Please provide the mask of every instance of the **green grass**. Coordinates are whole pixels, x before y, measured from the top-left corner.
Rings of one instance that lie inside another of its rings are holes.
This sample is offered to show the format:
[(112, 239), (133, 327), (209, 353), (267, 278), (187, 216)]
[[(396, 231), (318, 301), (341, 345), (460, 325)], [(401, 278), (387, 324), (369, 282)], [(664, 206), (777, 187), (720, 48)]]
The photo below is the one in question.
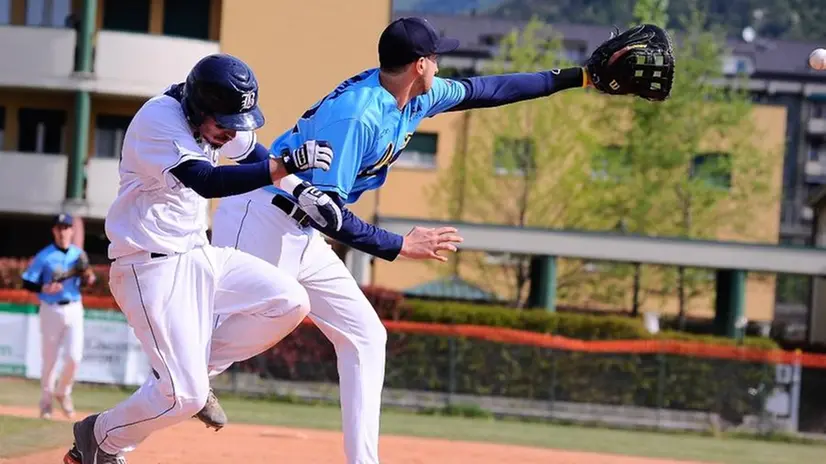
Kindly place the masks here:
[(30, 453), (42, 449), (54, 448), (65, 444), (71, 441), (71, 424), (66, 422), (58, 422), (35, 419), (4, 416), (0, 415), (0, 458), (7, 458)]
[[(590, 427), (498, 420), (487, 418), (470, 418), (415, 414), (387, 409), (382, 416), (382, 434), (427, 437), (457, 440), (504, 443), (529, 446), (640, 456), (690, 460), (731, 464), (799, 464), (803, 462), (821, 462), (826, 452), (826, 446), (815, 444), (781, 443), (734, 437), (718, 438), (687, 434), (618, 430)], [(220, 399), (232, 422), (334, 430), (340, 430), (340, 414), (337, 407), (325, 405), (310, 405), (246, 399), (221, 394)], [(127, 396), (130, 392), (110, 387), (95, 387), (82, 385), (76, 388), (74, 398), (76, 407), (81, 410), (98, 410), (111, 406)], [(0, 404), (21, 405), (36, 405), (39, 393), (35, 382), (0, 379)], [(34, 427), (42, 427), (41, 421), (24, 422)], [(0, 435), (0, 445), (6, 439)], [(16, 436), (23, 432), (16, 432), (11, 435)]]

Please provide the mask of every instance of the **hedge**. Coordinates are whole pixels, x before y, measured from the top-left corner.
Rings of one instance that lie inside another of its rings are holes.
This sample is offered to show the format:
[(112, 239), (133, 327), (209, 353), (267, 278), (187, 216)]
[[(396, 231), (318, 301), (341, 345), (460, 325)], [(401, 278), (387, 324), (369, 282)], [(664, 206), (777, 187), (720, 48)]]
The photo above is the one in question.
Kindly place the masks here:
[[(771, 391), (774, 367), (755, 363), (674, 356), (623, 354), (596, 354), (556, 351), (529, 346), (503, 344), (471, 339), (451, 340), (445, 337), (391, 332), (388, 337), (386, 387), (509, 397), (622, 405), (631, 405), (720, 412), (736, 420), (744, 414), (758, 412), (759, 399), (749, 391)], [(586, 340), (635, 339), (655, 338), (689, 340), (718, 344), (736, 343), (732, 339), (665, 331), (653, 336), (646, 330), (641, 319), (620, 316), (561, 313), (449, 302), (406, 300), (398, 292), (367, 286), (364, 292), (382, 319), (447, 324), (473, 324), (533, 331)], [(337, 382), (335, 353), (331, 344), (313, 326), (301, 326), (274, 348), (239, 365), (239, 369), (286, 380)], [(2, 259), (0, 263), (0, 288), (20, 288), (19, 276), (29, 261)], [(108, 298), (108, 266), (95, 266), (99, 282), (86, 294)], [(778, 348), (773, 340), (747, 336), (744, 345), (766, 349)]]

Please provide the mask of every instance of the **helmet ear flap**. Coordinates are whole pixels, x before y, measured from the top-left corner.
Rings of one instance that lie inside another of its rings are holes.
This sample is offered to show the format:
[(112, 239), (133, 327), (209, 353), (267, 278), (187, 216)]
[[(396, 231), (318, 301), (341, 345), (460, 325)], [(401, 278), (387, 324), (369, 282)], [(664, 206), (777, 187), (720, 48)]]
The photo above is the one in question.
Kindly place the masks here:
[(202, 124), (204, 120), (204, 113), (195, 103), (192, 97), (189, 93), (190, 89), (185, 86), (181, 102), (184, 113), (189, 122), (194, 126), (198, 126)]

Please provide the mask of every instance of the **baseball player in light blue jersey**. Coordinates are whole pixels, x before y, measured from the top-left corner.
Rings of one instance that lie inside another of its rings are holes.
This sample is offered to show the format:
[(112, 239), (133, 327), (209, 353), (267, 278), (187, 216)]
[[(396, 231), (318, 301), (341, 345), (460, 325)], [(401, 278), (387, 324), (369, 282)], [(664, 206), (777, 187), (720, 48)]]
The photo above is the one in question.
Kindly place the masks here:
[[(83, 250), (72, 244), (73, 232), (73, 218), (65, 213), (56, 217), (52, 228), (53, 242), (37, 253), (22, 276), (24, 288), (37, 294), (40, 301), (39, 314), (41, 337), (41, 384), (40, 417), (50, 419), (55, 400), (67, 417), (73, 417), (74, 411), (71, 394), (76, 372), (82, 358), (84, 345), (83, 316), (83, 307), (81, 299), (81, 286), (94, 284), (96, 278), (89, 265), (89, 259)], [(63, 368), (56, 385), (56, 364), (61, 347), (63, 351)]]
[[(346, 208), (365, 192), (383, 186), (389, 171), (421, 121), (443, 112), (492, 107), (548, 96), (561, 90), (591, 86), (591, 74), (582, 66), (538, 72), (483, 76), (457, 80), (437, 78), (437, 55), (457, 49), (458, 40), (441, 37), (425, 19), (403, 17), (391, 23), (382, 34), (378, 46), (380, 68), (367, 70), (345, 81), (303, 114), (294, 127), (273, 141), (270, 152), (287, 156), (308, 139), (328, 140), (337, 156), (327, 172), (316, 169), (297, 174), (333, 198), (342, 209), (342, 225), (339, 231), (315, 225), (290, 194), (273, 186), (221, 200), (213, 220), (213, 245), (234, 247), (269, 261), (296, 278), (307, 291), (311, 304), (309, 316), (334, 345), (337, 355), (345, 450), (348, 464), (378, 463), (380, 410), (385, 366), (386, 330), (351, 274), (318, 231), (358, 250), (389, 261), (401, 256), (409, 259), (447, 261), (444, 252), (454, 252), (463, 239), (454, 227), (430, 228), (415, 227), (403, 237), (365, 222)], [(197, 415), (204, 423), (222, 426), (225, 417), (217, 402), (211, 402)], [(212, 378), (230, 366), (210, 360), (209, 370)], [(260, 349), (264, 350), (276, 342), (262, 339)]]

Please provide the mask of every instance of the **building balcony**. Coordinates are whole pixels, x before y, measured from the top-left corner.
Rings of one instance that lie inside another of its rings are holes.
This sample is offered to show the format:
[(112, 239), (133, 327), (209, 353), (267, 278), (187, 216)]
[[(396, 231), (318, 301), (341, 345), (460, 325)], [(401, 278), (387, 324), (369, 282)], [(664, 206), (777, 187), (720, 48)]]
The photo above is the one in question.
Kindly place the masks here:
[(110, 206), (117, 196), (119, 185), (119, 160), (108, 158), (92, 158), (87, 165), (86, 170), (87, 181), (86, 190), (86, 204), (87, 208), (86, 213), (87, 217), (101, 218), (105, 217)]
[(94, 93), (148, 98), (161, 92), (170, 84), (183, 81), (191, 67), (202, 57), (220, 51), (218, 42), (174, 37), (103, 30), (97, 32), (93, 57), (93, 72), (88, 76), (79, 76), (74, 73), (76, 34), (73, 29), (17, 26), (0, 26), (0, 62), (4, 63), (4, 71), (0, 76), (0, 86), (7, 87), (56, 89), (71, 91), (84, 89)]
[[(68, 167), (68, 159), (67, 155), (8, 152), (0, 152), (0, 164), (3, 168), (0, 172), (0, 212), (46, 215), (53, 215), (62, 211), (65, 198)], [(85, 217), (100, 219), (104, 218), (117, 193), (119, 184), (118, 159), (108, 159), (92, 158), (86, 167), (86, 197), (85, 206), (78, 213)]]
[(218, 42), (165, 36), (101, 30), (97, 34), (97, 43), (94, 55), (94, 66), (92, 79), (84, 83), (87, 89), (96, 93), (148, 97), (161, 93), (170, 84), (184, 81), (192, 66), (203, 57), (221, 51)]
[(3, 63), (3, 71), (0, 75), (0, 86), (8, 87), (68, 89), (75, 85), (71, 77), (74, 68), (75, 30), (67, 28), (54, 28), (0, 25), (0, 41), (3, 45), (0, 49), (0, 63)]
[(68, 156), (62, 155), (10, 152), (0, 151), (0, 163), (3, 167), (0, 171), (0, 211), (10, 213), (17, 213), (50, 215), (59, 213), (65, 198), (68, 162)]

